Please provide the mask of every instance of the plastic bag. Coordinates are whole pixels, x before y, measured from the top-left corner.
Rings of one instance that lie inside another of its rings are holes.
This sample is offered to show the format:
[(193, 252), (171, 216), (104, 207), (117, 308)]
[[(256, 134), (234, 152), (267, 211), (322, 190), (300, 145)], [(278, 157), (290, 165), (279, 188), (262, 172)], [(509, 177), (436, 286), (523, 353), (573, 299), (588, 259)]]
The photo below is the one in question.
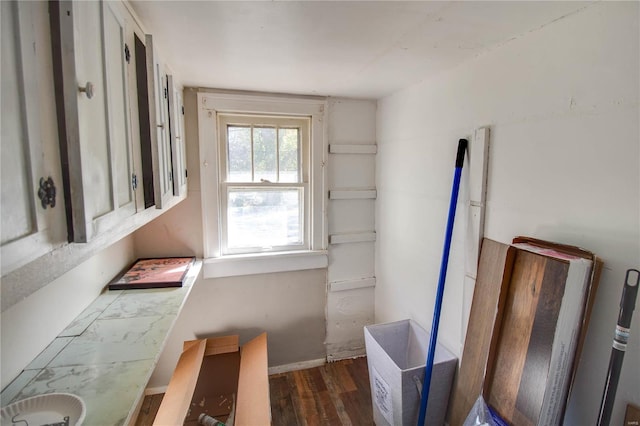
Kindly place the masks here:
[(497, 414), (492, 411), (485, 402), (482, 396), (479, 396), (463, 424), (463, 426), (505, 426), (508, 424), (498, 417)]

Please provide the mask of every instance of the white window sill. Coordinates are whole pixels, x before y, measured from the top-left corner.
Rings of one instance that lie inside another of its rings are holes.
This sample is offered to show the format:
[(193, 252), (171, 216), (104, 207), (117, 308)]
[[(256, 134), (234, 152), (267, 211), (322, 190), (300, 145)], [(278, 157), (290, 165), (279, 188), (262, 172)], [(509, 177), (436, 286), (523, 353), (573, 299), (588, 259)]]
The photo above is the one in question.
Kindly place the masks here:
[(214, 278), (249, 275), (280, 272), (306, 270), (324, 268), (328, 267), (328, 256), (326, 250), (318, 250), (316, 251), (305, 251), (240, 255), (232, 255), (216, 258), (208, 258), (204, 260), (203, 271), (204, 278)]

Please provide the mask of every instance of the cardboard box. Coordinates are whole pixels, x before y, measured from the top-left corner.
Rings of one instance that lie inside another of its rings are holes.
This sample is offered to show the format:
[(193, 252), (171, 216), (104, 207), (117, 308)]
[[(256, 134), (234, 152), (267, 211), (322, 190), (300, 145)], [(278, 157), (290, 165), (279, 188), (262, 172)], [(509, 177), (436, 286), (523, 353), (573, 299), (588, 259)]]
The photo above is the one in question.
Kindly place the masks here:
[(189, 341), (185, 342), (182, 353), (154, 421), (154, 425), (162, 426), (171, 425), (197, 425), (199, 414), (204, 413), (226, 423), (235, 404), (234, 425), (267, 425), (271, 423), (266, 333), (263, 333), (240, 348), (238, 335)]
[[(420, 402), (420, 396), (429, 343), (429, 334), (413, 320), (403, 320), (396, 322), (365, 326), (365, 340), (373, 406), (373, 415), (376, 425), (413, 425), (417, 424)], [(437, 343), (426, 415), (427, 425), (440, 425), (444, 424), (452, 382), (457, 362), (457, 357)]]

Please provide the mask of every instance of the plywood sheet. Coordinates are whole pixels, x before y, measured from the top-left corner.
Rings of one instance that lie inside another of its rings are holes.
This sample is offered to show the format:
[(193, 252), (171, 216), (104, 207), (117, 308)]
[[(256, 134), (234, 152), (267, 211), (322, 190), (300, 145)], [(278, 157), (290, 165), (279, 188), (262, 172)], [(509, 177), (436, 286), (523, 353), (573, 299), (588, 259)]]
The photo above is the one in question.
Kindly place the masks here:
[(516, 254), (507, 299), (502, 317), (502, 326), (499, 333), (500, 343), (496, 348), (495, 358), (488, 363), (493, 366), (492, 371), (488, 372), (485, 393), (489, 404), (507, 421), (520, 425), (535, 425), (539, 417), (544, 395), (555, 328), (565, 287), (558, 284), (566, 281), (569, 264), (532, 253), (519, 250)]
[(181, 355), (164, 397), (163, 401), (154, 421), (154, 425), (175, 425), (182, 424), (191, 402), (191, 397), (195, 389), (205, 350), (206, 342), (202, 340), (188, 347)]
[(271, 424), (270, 395), (268, 376), (267, 341), (267, 333), (263, 333), (243, 346), (241, 355), (236, 415), (234, 424), (238, 426), (265, 425)]
[[(559, 399), (544, 393), (549, 387), (549, 373), (559, 381), (566, 380), (558, 374), (562, 351), (555, 355), (552, 351), (555, 338), (566, 339), (567, 345), (574, 345), (573, 338), (577, 335), (577, 345), (568, 348), (576, 354), (566, 359), (569, 375), (569, 387), (578, 364), (580, 351), (585, 335), (603, 263), (592, 253), (579, 248), (518, 236), (513, 242), (516, 246), (508, 246), (484, 239), (478, 271), (478, 281), (474, 292), (466, 339), (458, 377), (453, 394), (449, 421), (452, 426), (461, 425), (478, 396), (482, 394), (489, 405), (511, 424), (526, 425), (545, 423), (553, 411), (562, 419), (562, 408), (570, 390), (561, 390), (563, 396)], [(578, 322), (572, 325), (565, 322), (563, 327), (573, 326), (573, 334), (569, 335), (566, 327), (558, 338), (556, 327), (564, 314), (564, 321)], [(572, 289), (568, 300), (575, 301), (564, 308), (562, 304), (566, 288)], [(569, 287), (570, 264), (577, 268)], [(573, 317), (581, 312), (583, 318)], [(545, 406), (545, 417), (540, 417)], [(594, 265), (583, 270), (584, 265)], [(587, 259), (587, 263), (577, 258)]]
[(500, 296), (505, 294), (510, 278), (511, 267), (515, 250), (508, 245), (484, 238), (478, 269), (478, 276), (475, 288), (461, 364), (458, 376), (454, 388), (452, 399), (450, 415), (450, 425), (455, 426), (461, 425), (468, 414), (475, 401), (482, 391), (485, 370), (494, 333), (494, 328), (499, 327), (501, 304)]

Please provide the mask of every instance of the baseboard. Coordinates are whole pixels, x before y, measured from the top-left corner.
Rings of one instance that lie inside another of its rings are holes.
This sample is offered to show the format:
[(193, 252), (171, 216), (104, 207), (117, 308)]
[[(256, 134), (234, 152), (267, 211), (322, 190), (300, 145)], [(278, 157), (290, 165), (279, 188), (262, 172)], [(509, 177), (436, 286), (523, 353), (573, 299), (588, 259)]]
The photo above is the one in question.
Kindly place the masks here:
[(324, 365), (326, 361), (325, 357), (320, 359), (310, 360), (277, 366), (269, 367), (268, 372), (269, 375), (284, 373), (294, 371), (318, 367)]
[(328, 362), (333, 362), (346, 359), (350, 359), (362, 357), (366, 356), (366, 351), (364, 347), (363, 348), (359, 348), (344, 350), (330, 354), (326, 357)]
[(159, 394), (165, 393), (168, 386), (161, 386), (157, 387), (154, 387), (146, 388), (144, 394), (145, 396)]

